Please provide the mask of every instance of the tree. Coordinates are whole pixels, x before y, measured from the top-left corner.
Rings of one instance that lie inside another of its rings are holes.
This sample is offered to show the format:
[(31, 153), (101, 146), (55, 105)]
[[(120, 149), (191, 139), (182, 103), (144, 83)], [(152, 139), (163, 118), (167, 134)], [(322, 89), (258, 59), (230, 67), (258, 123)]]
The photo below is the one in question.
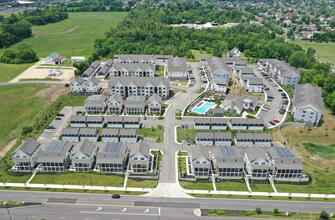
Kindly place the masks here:
[(296, 51), (294, 52), (293, 52), (289, 59), (289, 63), (293, 66), (297, 68), (300, 67), (306, 67), (309, 61), (306, 55), (303, 51)]
[(320, 214), (320, 218), (323, 219), (327, 219), (325, 220), (329, 219), (329, 216), (327, 212), (326, 211), (322, 211)]
[(310, 47), (307, 49), (307, 53), (306, 51), (308, 59), (310, 59), (312, 62), (314, 59), (314, 55), (316, 52), (316, 50)]
[(33, 128), (30, 126), (26, 126), (22, 128), (21, 134), (24, 135), (25, 135), (33, 131)]

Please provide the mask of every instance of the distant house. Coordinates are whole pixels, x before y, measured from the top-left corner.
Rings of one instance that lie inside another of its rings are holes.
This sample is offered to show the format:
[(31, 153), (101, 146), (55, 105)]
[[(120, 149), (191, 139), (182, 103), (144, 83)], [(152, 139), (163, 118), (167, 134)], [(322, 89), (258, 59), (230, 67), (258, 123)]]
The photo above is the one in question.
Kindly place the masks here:
[(36, 166), (37, 156), (40, 150), (41, 150), (40, 143), (36, 141), (31, 137), (29, 137), (26, 141), (21, 144), (17, 150), (13, 153), (12, 160), (15, 165), (14, 164), (14, 169), (20, 171), (30, 171)]
[(133, 96), (135, 95), (127, 97), (127, 98), (125, 102), (125, 113), (128, 114), (144, 114), (145, 112), (145, 97), (143, 96)]
[(239, 49), (240, 48), (234, 47), (231, 51), (227, 53), (227, 57), (238, 57), (242, 56), (242, 54)]
[(97, 154), (96, 163), (96, 169), (100, 171), (101, 172), (118, 173), (122, 173), (123, 171), (127, 169), (127, 161), (129, 153), (129, 149), (127, 145), (119, 142), (109, 142), (105, 144), (104, 144), (99, 150)]
[(75, 147), (73, 152), (71, 156), (72, 162), (71, 168), (76, 171), (87, 171), (91, 170), (93, 165), (95, 162), (95, 158), (97, 150), (97, 148), (94, 143), (86, 139)]
[(148, 104), (148, 110), (149, 114), (161, 114), (162, 106), (162, 97), (158, 96), (160, 95), (154, 94), (153, 95), (149, 97)]
[(84, 105), (85, 110), (89, 113), (103, 113), (105, 112), (107, 107), (107, 102), (106, 104), (107, 98), (103, 95), (91, 95), (85, 100)]
[(123, 100), (121, 95), (117, 93), (111, 96), (110, 96), (107, 102), (108, 107), (106, 108), (108, 109), (107, 111), (111, 114), (120, 114), (122, 112)]
[(294, 121), (303, 121), (315, 127), (317, 127), (321, 118), (324, 109), (324, 105), (322, 96), (322, 92), (320, 87), (314, 87), (308, 83), (303, 85), (296, 85), (296, 86), (293, 98), (293, 106), (292, 110)]
[(168, 60), (167, 70), (168, 74), (168, 78), (174, 80), (187, 80), (188, 78), (187, 68), (186, 59), (184, 58), (175, 57)]
[(86, 60), (86, 58), (81, 56), (77, 57), (73, 56), (72, 58), (71, 56), (71, 61), (74, 63), (79, 63), (87, 61)]
[(66, 57), (62, 56), (61, 57), (58, 53), (54, 52), (53, 53), (49, 55), (49, 56), (44, 59), (44, 63), (47, 64), (59, 65), (65, 62), (66, 61)]

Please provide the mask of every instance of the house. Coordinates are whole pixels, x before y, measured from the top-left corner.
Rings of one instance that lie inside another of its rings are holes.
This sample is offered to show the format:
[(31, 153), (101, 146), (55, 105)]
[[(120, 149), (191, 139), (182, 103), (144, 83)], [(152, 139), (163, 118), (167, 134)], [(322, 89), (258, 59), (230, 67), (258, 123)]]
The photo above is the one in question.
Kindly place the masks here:
[(214, 144), (214, 133), (210, 132), (197, 132), (196, 135), (196, 141), (197, 143), (202, 145), (205, 146), (213, 146)]
[(210, 90), (217, 92), (226, 93), (229, 85), (229, 82), (225, 79), (220, 78), (216, 77), (218, 78), (213, 78), (210, 82)]
[(148, 110), (149, 114), (161, 114), (162, 108), (162, 99), (159, 95), (155, 94), (153, 94), (153, 95), (149, 97), (148, 102)]
[(317, 127), (322, 116), (324, 108), (324, 104), (322, 96), (322, 92), (320, 87), (314, 87), (308, 83), (303, 85), (296, 85), (293, 98), (293, 106), (292, 110), (294, 121), (303, 121), (315, 127)]
[(143, 96), (137, 96), (133, 95), (128, 97), (127, 98), (125, 102), (125, 111), (124, 109), (125, 114), (144, 114), (145, 112), (145, 97)]
[(239, 80), (241, 83), (241, 78), (244, 77), (256, 77), (255, 73), (254, 73), (253, 69), (251, 69), (247, 67), (235, 67), (237, 68), (233, 68), (233, 71), (235, 75)]
[(254, 134), (252, 133), (237, 133), (234, 140), (236, 145), (238, 146), (247, 147), (253, 146), (254, 142)]
[(190, 153), (191, 153), (191, 171), (197, 179), (198, 178), (207, 178), (211, 175), (212, 171), (212, 167), (210, 155), (210, 148), (200, 145), (198, 145), (193, 148), (192, 149)]
[(254, 135), (254, 145), (260, 147), (271, 147), (272, 145), (272, 135), (269, 133), (256, 133), (252, 134)]
[(85, 87), (86, 89), (85, 85), (86, 83), (84, 79), (80, 76), (79, 76), (73, 80), (70, 84), (70, 88), (71, 94), (84, 94), (85, 92)]
[(87, 80), (91, 77), (95, 75), (100, 69), (101, 68), (100, 66), (100, 62), (98, 61), (94, 61), (96, 62), (93, 62), (90, 66), (81, 76), (86, 80)]
[(100, 147), (98, 153), (97, 151), (96, 164), (96, 168), (99, 172), (118, 173), (123, 173), (127, 168), (128, 157), (129, 153), (129, 149), (127, 145), (123, 143), (117, 142), (107, 142), (109, 143), (104, 143), (102, 147)]
[(133, 143), (137, 142), (137, 129), (120, 129), (119, 133), (120, 141), (121, 142)]
[(227, 130), (227, 126), (228, 122), (227, 119), (223, 118), (211, 118), (211, 129), (214, 130)]
[(86, 122), (87, 126), (87, 127), (92, 128), (103, 128), (105, 123), (104, 121), (104, 117), (99, 115), (100, 116), (87, 116)]
[(35, 140), (31, 137), (30, 137), (20, 145), (18, 149), (16, 149), (12, 156), (14, 165), (13, 169), (20, 171), (30, 171), (36, 166), (37, 156), (40, 150), (41, 150), (41, 146), (40, 143)]
[(246, 169), (247, 175), (250, 175), (250, 178), (253, 179), (264, 180), (268, 178), (269, 172), (269, 160), (266, 155), (266, 148), (262, 148), (253, 146), (252, 147), (244, 148), (244, 158)]
[(217, 132), (213, 133), (214, 135), (214, 145), (219, 146), (231, 146), (232, 144), (232, 134), (229, 132)]
[(83, 115), (72, 115), (70, 118), (70, 126), (73, 127), (77, 127), (77, 128), (81, 127), (85, 127), (87, 126), (86, 124), (87, 116)]
[(110, 76), (113, 77), (123, 77), (121, 76), (128, 77), (154, 77), (155, 71), (155, 65), (154, 65), (150, 63), (114, 63), (111, 68), (110, 71)]
[(149, 172), (152, 171), (150, 164), (152, 163), (152, 159), (150, 153), (150, 148), (148, 144), (147, 144), (143, 141), (139, 141), (136, 145), (132, 146), (131, 151), (130, 149), (129, 166), (129, 172), (136, 174), (144, 174)]
[(229, 83), (231, 72), (231, 68), (224, 62), (222, 58), (214, 57), (208, 57), (210, 58), (205, 58), (207, 63), (207, 67), (212, 79), (216, 80), (221, 82), (225, 80), (228, 84)]
[(296, 182), (303, 181), (308, 181), (308, 177), (306, 177), (303, 173), (303, 164), (301, 159), (297, 157), (295, 153), (290, 149), (285, 147), (273, 147), (268, 149), (267, 153), (267, 157), (270, 162), (269, 165), (271, 174), (276, 181), (292, 181)]
[(105, 121), (107, 125), (108, 128), (123, 128), (123, 117), (117, 116), (105, 116)]
[(45, 149), (41, 150), (38, 154), (37, 164), (39, 164), (39, 169), (42, 171), (52, 172), (63, 171), (67, 170), (69, 168), (71, 161), (70, 155), (73, 150), (74, 144), (73, 142), (61, 141), (52, 141)]
[(230, 129), (233, 130), (247, 130), (248, 128), (248, 119), (244, 118), (232, 118), (234, 119), (230, 119)]
[(107, 98), (103, 95), (91, 95), (85, 100), (84, 105), (85, 110), (89, 113), (103, 113), (106, 111), (107, 105)]
[(236, 148), (237, 147), (225, 146), (220, 146), (222, 147), (217, 147), (213, 149), (214, 154), (214, 158), (213, 165), (217, 173), (217, 177), (220, 179), (239, 179), (243, 178), (244, 174), (244, 162), (243, 155), (240, 149)]
[(195, 129), (208, 130), (211, 128), (211, 122), (210, 118), (196, 118), (194, 119), (195, 125), (194, 129), (195, 127)]
[(99, 137), (99, 130), (96, 128), (81, 128), (79, 131), (79, 137), (81, 142), (82, 142), (87, 139), (91, 141), (92, 142), (97, 142)]
[(71, 59), (71, 60), (73, 63), (77, 63), (86, 62), (86, 58), (81, 56), (75, 57), (76, 56), (72, 56)]
[(185, 58), (175, 57), (170, 59), (169, 58), (167, 66), (168, 78), (174, 80), (187, 80), (188, 78), (187, 66)]
[(124, 117), (123, 120), (123, 124), (124, 128), (140, 128), (140, 118), (138, 117)]
[(101, 136), (103, 142), (117, 142), (121, 141), (119, 139), (119, 133), (120, 129), (112, 128), (113, 129), (107, 128), (109, 129), (102, 129)]
[(263, 119), (253, 118), (249, 118), (247, 119), (248, 125), (248, 130), (259, 131), (263, 131), (264, 129), (264, 121)]
[(79, 142), (79, 128), (64, 128), (61, 133), (62, 139), (63, 141), (78, 142)]
[(249, 96), (237, 94), (233, 94), (229, 93), (224, 102), (222, 103), (221, 108), (222, 108), (227, 112), (233, 113), (236, 114), (240, 114), (244, 111), (252, 110), (253, 111), (255, 110), (260, 98), (257, 98)]
[(263, 91), (263, 80), (260, 78), (253, 77), (249, 77), (247, 80), (246, 87), (246, 91), (252, 93), (262, 93)]
[(108, 60), (98, 72), (97, 74), (97, 78), (101, 79), (105, 79), (108, 75), (110, 71), (111, 67), (113, 63), (113, 61), (112, 60)]
[(71, 168), (75, 171), (83, 172), (84, 171), (89, 171), (93, 168), (92, 167), (95, 162), (97, 149), (96, 145), (90, 141), (86, 139), (85, 140), (77, 145), (74, 149), (71, 156), (72, 164), (71, 163)]
[(49, 55), (49, 56), (45, 58), (43, 63), (46, 64), (59, 65), (65, 62), (66, 61), (66, 57), (62, 56), (61, 57), (58, 53), (54, 52), (53, 53)]
[(111, 96), (110, 96), (107, 102), (108, 108), (107, 106), (107, 111), (111, 114), (121, 114), (122, 110), (123, 102), (122, 96), (119, 94), (117, 93)]
[(133, 54), (115, 54), (113, 58), (114, 63), (148, 63), (153, 65), (156, 66), (156, 57), (153, 55), (134, 54)]
[(242, 54), (239, 49), (240, 48), (234, 47), (231, 51), (227, 53), (227, 57), (241, 57), (242, 55)]
[(121, 95), (124, 99), (131, 95), (140, 96), (144, 96), (147, 98), (156, 93), (164, 99), (169, 99), (169, 92), (170, 88), (169, 83), (169, 79), (162, 77), (114, 77), (108, 81), (109, 92), (110, 96), (111, 96), (117, 93)]
[(103, 85), (100, 83), (99, 79), (98, 79), (94, 76), (93, 76), (89, 78), (85, 85), (85, 93), (88, 94), (99, 94), (101, 93), (103, 89)]

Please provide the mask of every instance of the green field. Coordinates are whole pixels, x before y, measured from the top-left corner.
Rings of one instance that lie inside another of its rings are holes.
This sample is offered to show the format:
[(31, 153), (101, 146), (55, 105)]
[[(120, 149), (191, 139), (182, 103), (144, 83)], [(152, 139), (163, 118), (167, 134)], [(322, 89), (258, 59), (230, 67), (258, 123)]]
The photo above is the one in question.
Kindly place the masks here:
[(150, 138), (155, 138), (157, 143), (162, 143), (164, 140), (164, 127), (160, 125), (158, 125), (157, 128), (151, 127), (153, 128), (144, 128), (138, 129), (138, 135), (139, 137)]
[(182, 142), (182, 140), (186, 140), (188, 138), (195, 141), (196, 139), (196, 132), (198, 132), (194, 129), (182, 129), (179, 125), (177, 128), (177, 140), (178, 142)]
[(180, 181), (180, 186), (186, 189), (197, 190), (213, 190), (213, 186), (212, 182), (192, 182)]
[(63, 56), (65, 56), (69, 59), (73, 56), (84, 56), (88, 57), (93, 53), (95, 39), (103, 37), (101, 36), (112, 27), (114, 27), (128, 14), (124, 12), (81, 12), (79, 13), (69, 13), (69, 18), (60, 22), (41, 26), (33, 26), (33, 37), (24, 40), (19, 43), (12, 46), (14, 48), (21, 44), (26, 44), (31, 45), (36, 52), (38, 56), (42, 58), (47, 56), (53, 52), (56, 52)]
[(46, 100), (44, 98), (40, 98), (32, 97), (35, 93), (41, 90), (50, 87), (46, 85), (16, 85), (14, 86), (10, 86), (0, 87), (0, 102), (3, 106), (0, 110), (0, 151), (12, 140), (21, 132), (22, 127), (31, 122), (43, 108), (46, 104)]
[(72, 185), (101, 186), (105, 186), (122, 187), (124, 182), (124, 178), (120, 176), (114, 175), (106, 175), (91, 173), (70, 173), (66, 174), (36, 174), (31, 183), (50, 184)]
[(251, 182), (250, 187), (253, 193), (254, 192), (274, 192), (272, 187), (271, 184), (252, 184)]
[(305, 143), (303, 144), (306, 150), (311, 154), (315, 156), (316, 155), (324, 159), (331, 160), (331, 159), (335, 159), (335, 145), (319, 145), (311, 143)]
[(238, 182), (216, 182), (216, 186), (217, 190), (222, 191), (248, 191), (248, 189), (246, 183)]
[(296, 40), (294, 41), (289, 41), (296, 44), (297, 44), (301, 46), (306, 50), (310, 47), (316, 50), (316, 56), (325, 61), (332, 62), (330, 63), (335, 63), (335, 55), (334, 57), (335, 51), (335, 43), (319, 43), (302, 40)]
[(24, 71), (31, 66), (35, 64), (8, 64), (0, 63), (0, 82), (7, 82), (13, 79)]
[(158, 184), (158, 180), (136, 180), (128, 178), (127, 183), (127, 187), (144, 188), (156, 188)]

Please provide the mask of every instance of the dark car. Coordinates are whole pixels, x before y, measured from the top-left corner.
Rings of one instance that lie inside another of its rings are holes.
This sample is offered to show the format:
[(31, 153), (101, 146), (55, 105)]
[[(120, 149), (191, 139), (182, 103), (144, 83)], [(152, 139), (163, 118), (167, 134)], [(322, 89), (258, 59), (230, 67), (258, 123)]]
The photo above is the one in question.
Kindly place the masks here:
[(273, 96), (269, 96), (266, 98), (270, 99), (274, 99), (274, 97)]
[(56, 117), (55, 120), (61, 120), (61, 118), (60, 117)]
[(112, 197), (114, 199), (120, 199), (121, 198), (119, 194), (113, 194)]
[(181, 128), (184, 129), (186, 127), (183, 125), (181, 125)]
[(269, 125), (270, 123), (273, 127), (275, 124), (275, 123), (271, 121), (269, 121)]
[(284, 114), (286, 111), (287, 110), (281, 109), (279, 111), (280, 114)]
[(278, 92), (283, 92), (283, 90), (282, 89), (278, 89)]
[(66, 82), (65, 87), (69, 87), (70, 85), (71, 84), (67, 83)]
[(185, 125), (185, 129), (188, 129), (188, 125)]
[(187, 145), (190, 145), (190, 139), (188, 137), (187, 139), (186, 142), (187, 140)]
[(265, 88), (265, 90), (269, 90), (269, 88)]
[(191, 140), (191, 144), (194, 145), (195, 145), (195, 141), (193, 140)]
[(286, 97), (286, 94), (285, 93), (281, 93), (282, 98), (283, 97)]
[(58, 113), (57, 116), (66, 116), (62, 113)]
[(51, 125), (50, 126), (46, 126), (46, 129), (55, 129), (56, 127)]

